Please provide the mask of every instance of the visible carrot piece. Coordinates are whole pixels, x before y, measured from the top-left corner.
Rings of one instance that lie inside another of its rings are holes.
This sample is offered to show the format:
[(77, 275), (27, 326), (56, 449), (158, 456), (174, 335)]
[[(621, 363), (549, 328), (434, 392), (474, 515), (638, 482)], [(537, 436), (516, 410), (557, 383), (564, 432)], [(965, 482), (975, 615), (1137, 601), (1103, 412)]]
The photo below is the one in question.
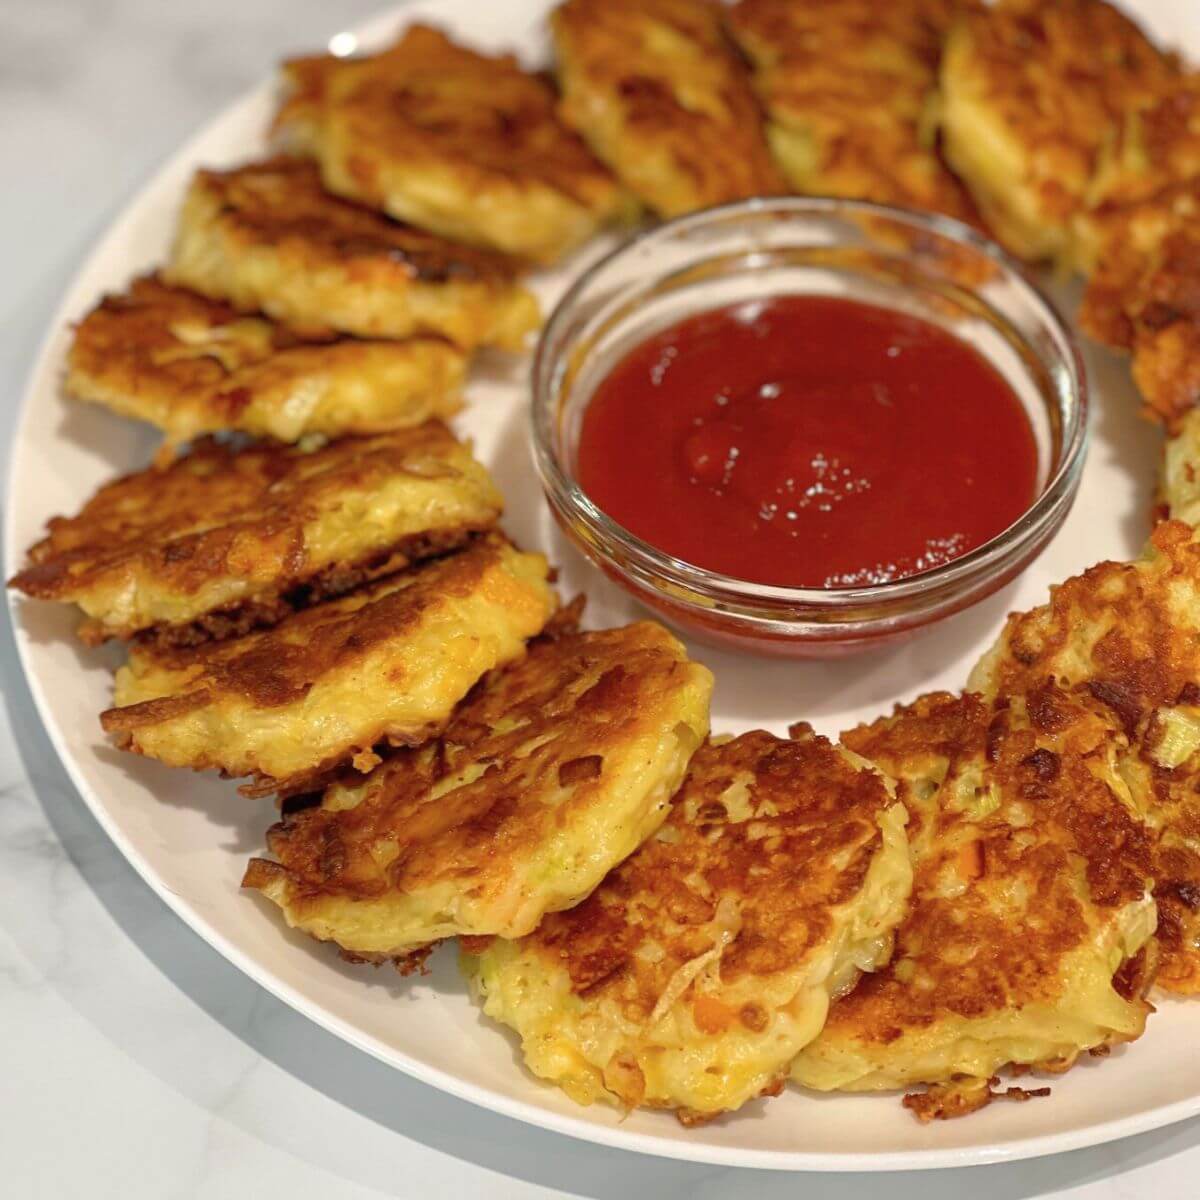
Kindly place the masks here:
[(959, 876), (967, 881), (972, 881), (982, 876), (984, 865), (982, 844), (977, 840), (973, 840), (960, 847), (956, 861), (956, 866)]
[(735, 1017), (734, 1010), (720, 1001), (706, 995), (697, 995), (694, 999), (692, 1005), (693, 1018), (698, 1028), (704, 1033), (713, 1034), (721, 1032), (728, 1027)]

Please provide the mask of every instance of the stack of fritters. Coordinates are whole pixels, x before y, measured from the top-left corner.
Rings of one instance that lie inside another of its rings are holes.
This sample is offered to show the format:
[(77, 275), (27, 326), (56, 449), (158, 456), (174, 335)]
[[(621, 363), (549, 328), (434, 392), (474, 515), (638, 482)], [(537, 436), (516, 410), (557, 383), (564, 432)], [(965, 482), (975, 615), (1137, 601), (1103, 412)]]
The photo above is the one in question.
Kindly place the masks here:
[(79, 634), (87, 642), (152, 633), (159, 644), (181, 644), (237, 634), (273, 622), (301, 604), (342, 592), (363, 581), (460, 546), (474, 533), (493, 527), (504, 502), (484, 469), (439, 421), (410, 430), (364, 438), (346, 438), (312, 452), (272, 443), (241, 449), (207, 439), (169, 466), (125, 476), (101, 488), (76, 517), (51, 520), (47, 537), (29, 550), (30, 564), (10, 582), (29, 596), (77, 603), (88, 617)]
[(854, 986), (859, 974), (885, 963), (913, 881), (903, 810), (887, 782), (864, 763), (806, 730), (789, 742), (759, 731), (700, 749), (661, 829), (576, 908), (547, 917), (533, 934), (519, 940), (467, 946), (466, 969), (486, 1013), (518, 1031), (528, 1066), (583, 1104), (601, 1098), (621, 1105), (674, 1108), (685, 1123), (697, 1123), (781, 1089), (793, 1057), (821, 1031), (831, 1001)]
[(465, 354), (444, 338), (416, 337), (400, 342), (335, 337), (307, 341), (260, 316), (239, 315), (229, 305), (181, 288), (170, 287), (154, 275), (137, 278), (124, 293), (105, 296), (78, 326), (69, 354), (65, 387), (69, 394), (161, 427), (170, 445), (184, 443), (200, 435), (231, 430), (292, 443), (316, 435), (327, 437), (384, 432), (416, 425), (432, 417), (446, 417), (458, 410), (465, 367)]
[(312, 156), (319, 164), (322, 180), (331, 191), (448, 237), (542, 262), (552, 261), (593, 235), (600, 226), (632, 210), (623, 190), (578, 137), (557, 121), (554, 90), (542, 78), (522, 71), (512, 56), (488, 57), (457, 45), (439, 31), (417, 23), (395, 45), (368, 59), (341, 59), (329, 56), (296, 60), (283, 68), (291, 91), (274, 125), (285, 148)]
[(682, 646), (659, 626), (645, 622), (610, 631), (544, 637), (517, 665), (491, 675), (457, 712), (437, 741), (391, 756), (364, 779), (340, 783), (328, 789), (319, 806), (295, 812), (270, 831), (267, 843), (278, 861), (252, 861), (244, 881), (280, 906), (288, 922), (361, 958), (402, 960), (453, 934), (520, 936), (532, 931), (544, 914), (577, 903), (661, 824), (691, 756), (707, 733), (712, 676), (705, 667), (689, 662)]
[(791, 1073), (796, 1082), (822, 1090), (880, 1090), (922, 1083), (934, 1086), (906, 1101), (923, 1119), (960, 1115), (989, 1101), (992, 1075), (1006, 1064), (1062, 1072), (1085, 1050), (1098, 1051), (1141, 1035), (1150, 1010), (1143, 996), (1153, 978), (1155, 905), (1149, 891), (1152, 873), (1150, 840), (1133, 810), (1119, 766), (1126, 738), (1102, 705), (1045, 683), (1034, 691), (989, 703), (976, 696), (931, 695), (845, 737), (847, 744), (900, 782), (900, 795), (908, 806), (916, 872), (911, 909), (900, 926), (891, 962), (835, 1005), (822, 1033), (798, 1055)]
[(722, 32), (721, 5), (713, 0), (567, 0), (550, 17), (563, 96), (561, 114), (639, 199), (659, 215), (670, 217), (720, 203), (787, 190), (764, 141), (761, 119), (744, 67)]
[(976, 219), (969, 197), (937, 154), (935, 89), (943, 39), (955, 16), (972, 8), (971, 0), (897, 0), (884, 5), (868, 0), (739, 0), (728, 16), (731, 32), (753, 65), (755, 86), (767, 112), (769, 144), (793, 190), (930, 209), (968, 220)]
[(444, 725), (454, 707), (485, 672), (522, 656), (526, 640), (541, 631), (556, 607), (543, 556), (520, 553), (498, 535), (490, 535), (457, 554), (394, 575), (284, 617), (276, 626), (230, 640), (177, 649), (139, 643), (116, 676), (115, 706), (102, 715), (103, 725), (125, 748), (172, 765), (256, 777), (249, 791), (289, 793), (308, 790), (345, 761), (367, 771), (377, 761), (376, 744), (411, 745), (426, 740)]

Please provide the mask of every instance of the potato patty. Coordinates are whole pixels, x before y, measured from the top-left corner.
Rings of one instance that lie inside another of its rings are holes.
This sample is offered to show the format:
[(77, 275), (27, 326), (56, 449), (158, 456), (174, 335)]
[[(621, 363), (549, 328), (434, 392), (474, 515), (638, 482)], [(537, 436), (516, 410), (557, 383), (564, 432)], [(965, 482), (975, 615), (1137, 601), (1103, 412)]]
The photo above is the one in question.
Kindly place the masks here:
[(135, 279), (125, 293), (106, 295), (78, 326), (68, 356), (66, 390), (72, 396), (154, 424), (164, 431), (169, 444), (183, 443), (204, 434), (229, 430), (291, 442), (313, 435), (371, 434), (417, 425), (432, 417), (447, 417), (459, 409), (466, 356), (447, 340), (425, 337), (392, 342), (337, 338), (306, 342), (271, 321), (239, 314), (227, 305), (181, 288), (169, 287), (152, 275)]
[(844, 737), (848, 745), (898, 780), (910, 815), (916, 870), (911, 910), (897, 931), (894, 957), (885, 969), (862, 978), (855, 989), (834, 1005), (823, 1032), (795, 1059), (793, 1079), (821, 1091), (894, 1089), (922, 1083), (932, 1087), (905, 1100), (921, 1119), (962, 1115), (988, 1102), (994, 1073), (1009, 1064), (1065, 1071), (1081, 1053), (1140, 1037), (1150, 1008), (1143, 997), (1153, 977), (1155, 905), (1149, 893), (1152, 870), (1150, 839), (1133, 812), (1118, 763), (1125, 736), (1098, 703), (1074, 697), (1048, 683), (1028, 695), (990, 704), (975, 696), (930, 695)]
[(1160, 978), (1162, 986), (1184, 992), (1200, 992), (1200, 800), (1191, 785), (1198, 763), (1194, 755), (1200, 733), (1193, 720), (1200, 697), (1200, 535), (1183, 522), (1171, 520), (1156, 526), (1143, 557), (1131, 563), (1103, 562), (1051, 589), (1049, 604), (1010, 617), (1000, 639), (973, 670), (969, 686), (990, 696), (1008, 696), (1030, 691), (1049, 677), (1108, 706), (1130, 740), (1121, 760), (1135, 806), (1156, 839), (1154, 874), (1163, 962)]
[(1195, 283), (1200, 272), (1200, 179), (1169, 187), (1151, 197), (1122, 208), (1096, 211), (1079, 224), (1089, 242), (1088, 256), (1095, 261), (1080, 313), (1080, 324), (1087, 334), (1110, 346), (1131, 351), (1133, 376), (1145, 403), (1145, 413), (1172, 427), (1200, 401), (1200, 290)]
[(361, 958), (401, 960), (453, 934), (520, 936), (532, 930), (545, 913), (575, 904), (660, 825), (688, 762), (707, 732), (712, 676), (705, 667), (688, 661), (683, 646), (658, 625), (646, 622), (617, 629), (545, 638), (534, 644), (522, 662), (492, 674), (458, 711), (438, 741), (389, 757), (367, 778), (330, 787), (319, 806), (290, 814), (267, 835), (275, 861), (252, 861), (244, 880), (280, 906), (288, 923)]
[(567, 0), (550, 17), (563, 93), (561, 113), (636, 196), (661, 216), (668, 217), (750, 196), (781, 193), (786, 187), (768, 153), (760, 116), (744, 67), (721, 31), (721, 6), (708, 0)]
[(518, 350), (539, 319), (536, 300), (517, 280), (516, 264), (500, 255), (452, 243), (324, 192), (316, 165), (301, 160), (278, 158), (225, 171), (199, 170), (190, 185), (164, 279), (246, 311), (261, 311), (305, 334), (318, 336), (337, 331), (366, 338), (401, 338), (429, 334), (444, 336), (464, 349), (487, 343)]
[(754, 66), (754, 84), (767, 113), (769, 144), (792, 188), (803, 193), (833, 195), (940, 211), (965, 220), (975, 219), (974, 209), (962, 187), (941, 162), (935, 146), (937, 73), (943, 38), (956, 13), (968, 8), (968, 0), (896, 0), (883, 6), (870, 0), (740, 0), (729, 14), (730, 31)]
[(968, 10), (950, 33), (942, 60), (940, 117), (946, 158), (969, 189), (997, 239), (1025, 259), (1057, 258), (1078, 265), (1072, 225), (1079, 214), (1099, 201), (1111, 166), (1107, 156), (1127, 126), (1179, 78), (1176, 59), (1158, 50), (1133, 22), (1103, 0), (1002, 0)]
[(520, 553), (501, 538), (491, 534), (457, 554), (386, 578), (349, 594), (294, 613), (269, 630), (189, 649), (155, 649), (137, 644), (117, 674), (113, 707), (102, 715), (103, 726), (123, 748), (177, 766), (219, 769), (230, 776), (255, 776), (247, 793), (290, 793), (314, 787), (334, 768), (351, 760), (363, 771), (379, 760), (373, 749), (378, 743), (417, 744), (442, 728), (455, 706), (485, 672), (523, 656), (526, 640), (539, 632), (556, 608), (543, 556)]
[(310, 453), (276, 443), (239, 449), (206, 439), (165, 469), (151, 468), (106, 484), (75, 517), (52, 519), (47, 537), (29, 550), (30, 564), (9, 584), (33, 597), (77, 603), (89, 618), (79, 631), (85, 642), (131, 637), (150, 629), (161, 644), (186, 644), (275, 622), (299, 603), (344, 591), (357, 583), (463, 544), (471, 534), (492, 527), (501, 512), (502, 498), (485, 470), (439, 421), (415, 429), (365, 438), (346, 438)]
[(633, 211), (628, 196), (580, 139), (557, 120), (555, 93), (543, 78), (524, 72), (512, 56), (488, 57), (458, 45), (436, 29), (416, 23), (395, 44), (376, 56), (361, 59), (307, 58), (284, 65), (289, 92), (274, 125), (283, 145), (315, 157), (328, 189), (440, 235), (542, 262), (551, 262), (589, 238), (602, 225)]

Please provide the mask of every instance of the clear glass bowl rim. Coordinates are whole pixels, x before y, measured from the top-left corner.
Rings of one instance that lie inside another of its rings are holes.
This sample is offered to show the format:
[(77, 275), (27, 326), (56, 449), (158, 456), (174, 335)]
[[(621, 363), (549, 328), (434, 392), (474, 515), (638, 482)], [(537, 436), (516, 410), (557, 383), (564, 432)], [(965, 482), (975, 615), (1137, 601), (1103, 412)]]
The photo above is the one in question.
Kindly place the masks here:
[[(931, 594), (943, 594), (1002, 569), (1027, 546), (1034, 546), (1077, 489), (1088, 440), (1088, 383), (1077, 338), (1053, 300), (1026, 274), (1021, 264), (995, 243), (965, 223), (943, 215), (866, 201), (814, 196), (755, 197), (666, 220), (631, 236), (588, 267), (559, 299), (539, 338), (533, 361), (531, 427), (537, 470), (551, 503), (570, 518), (581, 522), (606, 558), (619, 558), (621, 570), (659, 581), (669, 588), (718, 598), (735, 608), (744, 601), (772, 609), (841, 610), (866, 605), (875, 610)], [(707, 569), (667, 554), (617, 523), (591, 500), (559, 460), (556, 435), (558, 407), (556, 363), (551, 359), (562, 327), (571, 320), (580, 296), (615, 262), (658, 240), (670, 239), (687, 230), (740, 215), (827, 216), (841, 213), (879, 217), (964, 245), (991, 260), (1032, 305), (1060, 343), (1070, 385), (1062, 423), (1059, 454), (1044, 488), (1023, 515), (990, 541), (945, 564), (903, 579), (848, 588), (798, 587), (757, 583)]]

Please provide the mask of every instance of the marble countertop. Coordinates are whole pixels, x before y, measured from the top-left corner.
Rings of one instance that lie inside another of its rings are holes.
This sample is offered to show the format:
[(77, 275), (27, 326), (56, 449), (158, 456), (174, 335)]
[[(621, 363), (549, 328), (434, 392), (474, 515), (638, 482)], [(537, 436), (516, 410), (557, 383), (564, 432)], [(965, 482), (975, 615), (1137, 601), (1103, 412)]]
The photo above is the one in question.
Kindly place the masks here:
[[(792, 1176), (695, 1166), (612, 1151), (539, 1132), (443, 1095), (394, 1072), (318, 1029), (250, 982), (184, 926), (135, 875), (85, 810), (41, 730), (4, 621), (0, 644), (4, 716), (0, 721), (0, 1159), (5, 1197), (147, 1200), (288, 1195), (296, 1200), (479, 1196), (497, 1200), (574, 1196), (624, 1200), (813, 1194), (833, 1200), (871, 1195), (885, 1186), (893, 1199), (949, 1200), (966, 1192), (981, 1200), (1057, 1197), (1085, 1200), (1195, 1197), (1200, 1169), (1200, 1122), (1191, 1122), (1100, 1148), (1036, 1161), (960, 1171), (892, 1176)], [(200, 123), (269, 70), (283, 51), (308, 49), (377, 8), (379, 0), (209, 0), (203, 5), (166, 4), (158, 0), (5, 0), (0, 12), (0, 154), (10, 173), (0, 198), (4, 270), (0, 283), (1, 440), (5, 461), (18, 396), (43, 329), (81, 255), (160, 160)]]

